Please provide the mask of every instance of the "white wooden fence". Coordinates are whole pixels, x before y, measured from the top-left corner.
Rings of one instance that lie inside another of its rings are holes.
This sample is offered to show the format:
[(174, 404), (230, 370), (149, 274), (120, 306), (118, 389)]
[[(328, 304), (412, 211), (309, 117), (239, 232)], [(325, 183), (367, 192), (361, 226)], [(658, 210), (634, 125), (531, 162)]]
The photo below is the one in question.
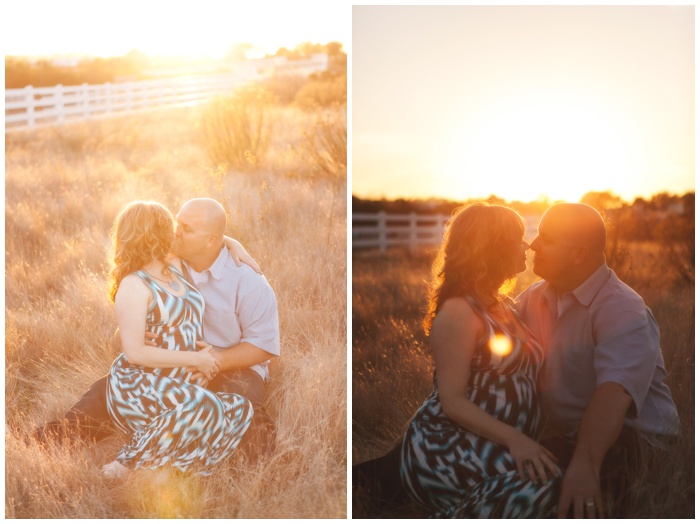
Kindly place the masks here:
[(413, 251), (420, 246), (436, 246), (441, 242), (446, 222), (450, 216), (445, 214), (425, 215), (413, 213), (409, 214), (387, 214), (383, 212), (377, 213), (352, 213), (352, 248), (377, 248), (384, 253), (389, 247), (399, 246), (408, 247)]
[(231, 73), (193, 76), (97, 85), (84, 84), (75, 86), (31, 87), (5, 90), (5, 132), (45, 125), (53, 125), (95, 118), (169, 107), (195, 105), (216, 95), (227, 93), (257, 78), (276, 72), (286, 74), (297, 73), (308, 74), (313, 71), (327, 68), (327, 62), (315, 57), (309, 60), (276, 62), (265, 69), (253, 67), (245, 67)]
[[(412, 252), (422, 246), (438, 246), (442, 240), (446, 222), (450, 219), (450, 214), (442, 214), (426, 215), (413, 213), (407, 214), (387, 214), (383, 212), (377, 213), (352, 213), (352, 249), (377, 248), (383, 253), (390, 247), (408, 247)], [(526, 223), (525, 239), (530, 242), (536, 235), (539, 216), (524, 216)]]

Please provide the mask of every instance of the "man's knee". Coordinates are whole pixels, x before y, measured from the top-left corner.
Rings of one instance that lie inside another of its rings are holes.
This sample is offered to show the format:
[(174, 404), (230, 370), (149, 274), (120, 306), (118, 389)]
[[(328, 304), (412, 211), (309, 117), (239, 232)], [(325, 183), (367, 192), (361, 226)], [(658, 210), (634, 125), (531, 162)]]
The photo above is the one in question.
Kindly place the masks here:
[(230, 393), (234, 393), (242, 396), (249, 400), (255, 407), (264, 403), (264, 382), (261, 376), (251, 369), (241, 370), (221, 373), (206, 387), (213, 392)]
[(89, 441), (100, 441), (112, 434), (113, 429), (106, 405), (106, 388), (108, 376), (104, 376), (94, 382), (86, 393), (67, 411), (62, 419), (48, 422), (33, 431), (32, 436), (40, 442)]

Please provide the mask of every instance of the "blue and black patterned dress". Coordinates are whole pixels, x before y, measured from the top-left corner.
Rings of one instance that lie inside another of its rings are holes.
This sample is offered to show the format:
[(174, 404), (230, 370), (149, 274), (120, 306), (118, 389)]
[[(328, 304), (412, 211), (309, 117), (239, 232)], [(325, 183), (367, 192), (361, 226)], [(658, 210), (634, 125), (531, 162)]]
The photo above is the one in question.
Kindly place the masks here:
[[(444, 518), (545, 518), (554, 516), (557, 499), (553, 490), (558, 480), (550, 480), (540, 487), (530, 481), (522, 481), (518, 475), (515, 461), (506, 447), (477, 435), (463, 428), (446, 416), (442, 408), (436, 383), (432, 393), (415, 414), (403, 439), (401, 463), (401, 475), (404, 486), (411, 496), (430, 510), (433, 517)], [(536, 440), (540, 417), (536, 395), (537, 376), (543, 360), (543, 350), (519, 319), (527, 339), (520, 340), (506, 330), (504, 326), (490, 316), (482, 305), (471, 297), (465, 297), (484, 322), (488, 334), (477, 344), (470, 366), (468, 398), (484, 411)], [(512, 350), (504, 356), (490, 350), (489, 340), (506, 335), (512, 343)]]
[[(215, 393), (187, 381), (189, 375), (184, 367), (174, 368), (148, 368), (131, 364), (122, 353), (112, 365), (107, 386), (107, 404), (110, 415), (116, 426), (132, 437), (117, 455), (117, 461), (132, 469), (154, 469), (167, 466), (204, 475), (211, 474), (215, 466), (231, 457), (251, 421), (253, 409), (249, 401), (240, 395), (229, 393)], [(187, 291), (180, 298), (163, 287), (146, 272), (141, 270), (134, 273), (152, 290), (154, 301), (147, 314), (147, 330), (157, 334), (157, 347), (175, 351), (197, 351), (196, 340), (203, 340), (202, 327), (204, 304), (201, 294), (187, 282), (177, 269), (171, 266), (171, 270)]]

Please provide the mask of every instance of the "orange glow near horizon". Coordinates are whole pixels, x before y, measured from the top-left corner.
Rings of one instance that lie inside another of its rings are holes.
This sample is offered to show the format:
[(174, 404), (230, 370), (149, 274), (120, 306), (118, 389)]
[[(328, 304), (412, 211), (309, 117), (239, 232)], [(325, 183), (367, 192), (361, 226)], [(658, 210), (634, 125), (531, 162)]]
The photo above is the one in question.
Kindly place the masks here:
[(640, 151), (639, 142), (633, 140), (636, 133), (632, 126), (598, 101), (568, 96), (565, 92), (556, 91), (508, 101), (491, 110), (482, 111), (473, 124), (456, 130), (448, 147), (444, 164), (439, 167), (439, 175), (454, 193), (470, 194), (470, 178), (477, 176), (487, 180), (507, 180), (503, 187), (494, 190), (494, 194), (509, 200), (533, 201), (543, 197), (552, 200), (578, 201), (590, 188), (606, 188), (608, 181), (615, 177), (632, 180), (641, 162), (634, 166), (635, 151)]
[(357, 6), (353, 8), (352, 194), (362, 198), (444, 198), (455, 201), (486, 198), (492, 195), (511, 201), (579, 201), (586, 192), (610, 192), (629, 202), (664, 192), (681, 195), (694, 190), (695, 177), (694, 110), (694, 6), (450, 6)]

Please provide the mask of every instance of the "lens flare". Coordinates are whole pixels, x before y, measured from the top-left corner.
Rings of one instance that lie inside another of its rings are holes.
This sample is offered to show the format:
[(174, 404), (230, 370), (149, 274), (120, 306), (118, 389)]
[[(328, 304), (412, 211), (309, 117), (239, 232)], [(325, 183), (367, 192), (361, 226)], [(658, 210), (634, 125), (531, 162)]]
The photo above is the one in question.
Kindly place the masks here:
[(492, 353), (501, 356), (505, 356), (509, 354), (513, 349), (513, 345), (511, 339), (507, 336), (503, 334), (496, 334), (490, 338), (489, 343), (489, 347)]

